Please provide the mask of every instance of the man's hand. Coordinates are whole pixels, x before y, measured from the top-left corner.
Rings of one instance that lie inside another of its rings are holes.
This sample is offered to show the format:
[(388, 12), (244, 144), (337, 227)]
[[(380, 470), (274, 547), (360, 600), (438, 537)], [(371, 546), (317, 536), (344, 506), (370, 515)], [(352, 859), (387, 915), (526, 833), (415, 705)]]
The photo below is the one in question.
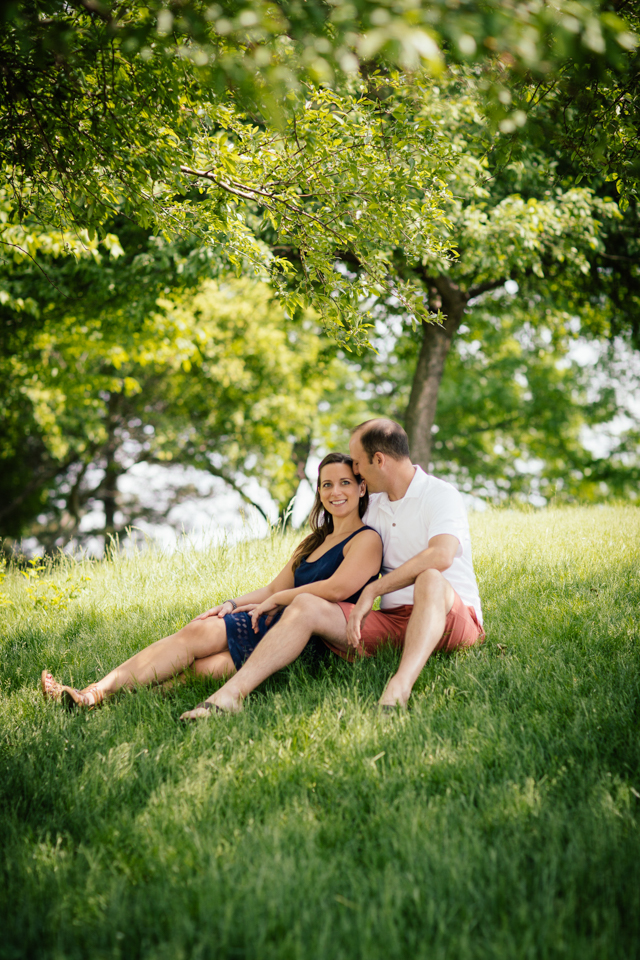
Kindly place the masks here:
[(361, 626), (362, 622), (371, 611), (376, 595), (373, 595), (365, 589), (352, 610), (347, 625), (347, 645), (357, 650), (361, 645)]
[(252, 625), (254, 632), (258, 633), (258, 620), (263, 614), (271, 612), (267, 620), (267, 626), (269, 626), (274, 617), (284, 607), (276, 600), (277, 594), (272, 595), (274, 596), (268, 598), (260, 604), (254, 606), (251, 615), (252, 621)]

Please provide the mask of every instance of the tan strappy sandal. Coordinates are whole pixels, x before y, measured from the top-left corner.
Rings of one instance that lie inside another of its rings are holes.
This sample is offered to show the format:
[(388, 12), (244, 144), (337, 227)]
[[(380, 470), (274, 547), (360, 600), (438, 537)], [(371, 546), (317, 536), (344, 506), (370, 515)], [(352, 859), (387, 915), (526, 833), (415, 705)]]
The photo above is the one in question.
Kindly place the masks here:
[(63, 685), (56, 681), (52, 674), (45, 669), (41, 674), (41, 687), (43, 695), (46, 700), (51, 700), (60, 701), (63, 689)]
[(90, 710), (93, 709), (103, 701), (104, 695), (95, 683), (82, 690), (66, 686), (61, 686), (61, 699), (63, 703), (68, 709), (85, 708)]

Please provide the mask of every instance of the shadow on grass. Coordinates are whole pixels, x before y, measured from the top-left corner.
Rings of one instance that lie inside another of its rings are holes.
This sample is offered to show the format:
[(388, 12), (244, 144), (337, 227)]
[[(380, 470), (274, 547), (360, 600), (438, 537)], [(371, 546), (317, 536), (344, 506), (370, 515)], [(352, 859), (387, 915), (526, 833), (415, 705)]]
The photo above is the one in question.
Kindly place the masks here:
[(122, 694), (99, 712), (71, 716), (42, 701), (35, 685), (45, 656), (53, 669), (73, 669), (81, 683), (94, 679), (97, 660), (108, 669), (143, 644), (191, 613), (177, 608), (161, 618), (71, 618), (57, 635), (34, 626), (14, 633), (3, 653), (0, 774), (0, 827), (4, 839), (2, 913), (8, 918), (1, 956), (85, 957), (87, 941), (97, 957), (395, 958), (634, 957), (640, 943), (638, 806), (640, 790), (638, 579), (631, 566), (588, 578), (542, 576), (519, 564), (493, 576), (487, 610), (488, 642), (463, 654), (432, 657), (416, 685), (410, 712), (384, 723), (370, 710), (399, 659), (389, 647), (374, 661), (302, 660), (273, 678), (251, 697), (243, 714), (183, 727), (176, 718), (213, 688), (195, 681), (165, 697), (150, 690)]

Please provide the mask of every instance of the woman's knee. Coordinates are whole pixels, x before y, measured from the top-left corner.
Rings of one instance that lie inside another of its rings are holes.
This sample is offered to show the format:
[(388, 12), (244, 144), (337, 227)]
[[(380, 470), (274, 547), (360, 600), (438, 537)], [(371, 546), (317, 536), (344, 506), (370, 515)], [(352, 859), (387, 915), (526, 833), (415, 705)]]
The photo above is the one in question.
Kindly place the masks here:
[(175, 634), (172, 641), (182, 647), (192, 655), (198, 657), (219, 652), (226, 647), (226, 630), (224, 621), (217, 618), (211, 618), (204, 621), (192, 621), (188, 623)]
[(196, 622), (189, 622), (174, 634), (171, 639), (180, 644), (183, 644), (187, 646), (197, 638), (199, 632)]

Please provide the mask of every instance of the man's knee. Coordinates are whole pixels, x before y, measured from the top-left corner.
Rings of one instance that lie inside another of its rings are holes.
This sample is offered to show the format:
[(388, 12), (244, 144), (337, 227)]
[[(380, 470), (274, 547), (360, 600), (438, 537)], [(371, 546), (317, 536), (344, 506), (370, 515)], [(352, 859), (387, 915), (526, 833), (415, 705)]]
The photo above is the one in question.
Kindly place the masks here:
[(283, 620), (310, 636), (321, 627), (325, 620), (327, 608), (330, 604), (325, 600), (310, 594), (303, 593), (298, 595), (286, 609), (283, 614)]
[(289, 606), (285, 610), (283, 615), (303, 617), (301, 618), (313, 617), (321, 610), (326, 601), (311, 594), (301, 593), (296, 596)]
[(441, 572), (434, 569), (428, 569), (419, 574), (415, 581), (414, 590), (414, 603), (433, 598), (440, 597), (450, 606), (453, 601), (453, 589)]

